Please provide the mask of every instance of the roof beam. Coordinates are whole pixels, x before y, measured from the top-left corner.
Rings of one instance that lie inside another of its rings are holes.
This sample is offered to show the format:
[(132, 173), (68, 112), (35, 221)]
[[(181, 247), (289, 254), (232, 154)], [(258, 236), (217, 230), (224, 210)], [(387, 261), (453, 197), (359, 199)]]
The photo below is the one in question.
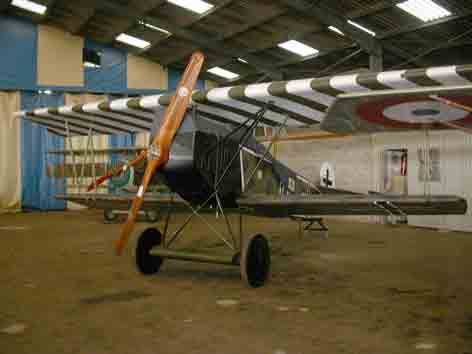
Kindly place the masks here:
[[(145, 20), (151, 24), (165, 28), (177, 36), (196, 44), (199, 47), (208, 49), (225, 56), (232, 58), (239, 55), (240, 52), (246, 52), (246, 48), (234, 45), (229, 46), (219, 41), (218, 37), (211, 37), (205, 34), (202, 34), (195, 31), (184, 28), (165, 20), (160, 19), (156, 20), (155, 18), (147, 16)], [(256, 70), (264, 72), (274, 79), (281, 79), (281, 74), (274, 70), (274, 66), (273, 63), (261, 59), (257, 56), (248, 54), (246, 57), (250, 65), (254, 67)]]
[[(154, 0), (150, 1), (134, 0), (128, 5), (131, 9), (133, 17), (126, 16), (121, 23), (117, 23), (108, 33), (104, 40), (108, 42), (109, 41), (113, 41), (118, 34), (127, 32), (129, 30), (134, 26), (141, 16), (143, 16), (162, 5), (167, 1), (163, 0)], [(105, 6), (110, 5), (106, 2), (104, 2)], [(122, 15), (120, 12), (120, 18)]]
[(391, 7), (395, 6), (395, 2), (391, 0), (383, 0), (378, 2), (377, 2), (369, 6), (366, 6), (359, 9), (348, 12), (346, 17), (352, 19), (359, 18), (372, 15), (378, 12), (379, 12), (390, 9)]
[(404, 26), (400, 28), (382, 33), (377, 37), (380, 39), (386, 39), (395, 37), (399, 35), (417, 31), (425, 29), (434, 26), (442, 24), (472, 16), (472, 10), (466, 11), (461, 14), (455, 15), (424, 23), (419, 24), (415, 24), (408, 26)]
[[(248, 31), (263, 24), (273, 20), (278, 17), (284, 14), (287, 10), (282, 10), (268, 17), (257, 18), (257, 19), (248, 22), (244, 25), (234, 30), (219, 36), (217, 40), (226, 40), (234, 37), (237, 35)], [(182, 60), (184, 58), (180, 55), (176, 55), (166, 60), (169, 65), (175, 62)], [(250, 50), (246, 50), (248, 51), (241, 53), (237, 53), (239, 57), (243, 56), (250, 52)], [(234, 55), (233, 57), (226, 60), (226, 62), (230, 62), (234, 59)], [(161, 41), (157, 42), (158, 43), (153, 43), (153, 47)]]
[(5, 0), (1, 2), (0, 3), (0, 13), (7, 10), (10, 4), (10, 1), (5, 1)]
[(77, 35), (81, 33), (84, 29), (89, 21), (94, 15), (96, 11), (97, 4), (92, 1), (83, 1), (77, 8), (80, 12), (79, 16), (75, 15), (73, 25), (69, 29), (72, 34)]
[[(161, 19), (157, 19), (151, 16), (145, 16), (144, 19), (147, 23), (164, 28), (172, 33), (176, 36), (184, 39), (195, 44), (199, 47), (208, 49), (225, 56), (232, 57), (239, 51), (245, 51), (245, 49), (238, 46), (229, 46), (220, 42), (218, 37), (209, 37), (208, 35), (184, 28), (167, 20)], [(267, 74), (272, 78), (277, 80), (281, 80), (281, 74), (273, 69), (273, 65), (271, 62), (265, 61), (256, 56), (251, 56), (247, 58), (251, 61), (251, 65), (259, 71), (261, 71)], [(108, 0), (104, 0), (100, 2), (102, 7), (105, 7), (120, 14), (120, 16), (132, 18), (136, 20), (136, 14), (125, 7), (117, 4)], [(161, 63), (165, 65), (167, 63)]]
[(51, 19), (52, 18), (51, 14), (54, 6), (57, 1), (58, 0), (47, 0), (44, 5), (48, 6), (45, 14), (41, 19), (41, 20), (38, 22), (43, 23)]
[(278, 0), (283, 4), (299, 12), (312, 17), (319, 22), (324, 24), (327, 26), (334, 26), (340, 29), (347, 36), (357, 43), (361, 48), (371, 55), (377, 56), (381, 56), (382, 53), (380, 41), (366, 33), (348, 24), (346, 18), (329, 7), (327, 6), (321, 1), (315, 3), (307, 0)]
[[(205, 17), (214, 12), (231, 4), (234, 0), (225, 0), (217, 5), (213, 5), (215, 6), (207, 12), (195, 18), (191, 21), (185, 25), (185, 27), (189, 27), (198, 22), (204, 17)], [(164, 41), (169, 38), (162, 38), (152, 43), (151, 48), (149, 49), (151, 49)]]

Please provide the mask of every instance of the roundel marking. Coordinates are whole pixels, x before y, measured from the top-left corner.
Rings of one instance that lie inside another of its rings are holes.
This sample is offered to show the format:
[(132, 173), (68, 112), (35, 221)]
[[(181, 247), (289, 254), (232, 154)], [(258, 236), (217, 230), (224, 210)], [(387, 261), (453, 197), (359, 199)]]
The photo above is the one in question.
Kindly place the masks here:
[[(369, 122), (392, 128), (407, 128), (412, 129), (425, 127), (440, 128), (446, 128), (438, 122), (453, 122), (460, 125), (472, 124), (472, 114), (463, 110), (459, 109), (431, 99), (425, 96), (421, 97), (409, 97), (405, 96), (400, 98), (383, 99), (372, 102), (368, 102), (361, 104), (357, 107), (357, 113), (360, 118)], [(472, 96), (454, 96), (456, 97), (447, 98), (454, 102), (472, 107)]]

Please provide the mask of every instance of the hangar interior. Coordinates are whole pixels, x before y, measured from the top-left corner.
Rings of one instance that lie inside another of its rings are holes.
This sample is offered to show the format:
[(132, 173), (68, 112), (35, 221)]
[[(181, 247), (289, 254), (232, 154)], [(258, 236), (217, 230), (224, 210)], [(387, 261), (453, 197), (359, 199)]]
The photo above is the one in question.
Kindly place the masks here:
[[(198, 303), (195, 315), (213, 324), (195, 332), (209, 338), (195, 346), (191, 336), (183, 337), (183, 348), (175, 340), (165, 341), (169, 353), (186, 352), (259, 352), (265, 350), (270, 353), (312, 352), (313, 347), (330, 352), (366, 351), (373, 348), (381, 352), (472, 352), (472, 287), (458, 285), (470, 276), (466, 271), (472, 224), (472, 207), (463, 215), (411, 215), (406, 224), (390, 230), (385, 224), (396, 224), (402, 217), (368, 216), (334, 217), (329, 236), (341, 240), (298, 239), (297, 225), (285, 219), (271, 225), (276, 249), (274, 260), (288, 265), (274, 268), (272, 287), (262, 292), (267, 298), (253, 328), (244, 311), (257, 312), (257, 294), (233, 284), (235, 275), (197, 264), (194, 276), (178, 265), (164, 279), (166, 299), (151, 300), (156, 289), (150, 281), (133, 279), (131, 287), (142, 289), (134, 293), (124, 280), (137, 276), (122, 265), (107, 273), (117, 262), (111, 255), (98, 262), (121, 225), (103, 225), (102, 215), (73, 202), (55, 199), (53, 195), (82, 193), (94, 179), (91, 175), (78, 179), (76, 169), (83, 169), (90, 155), (65, 153), (66, 149), (81, 151), (147, 147), (150, 137), (149, 132), (86, 135), (87, 126), (74, 126), (83, 133), (72, 136), (57, 134), (58, 122), (46, 127), (33, 120), (19, 119), (16, 112), (52, 107), (80, 105), (174, 93), (191, 55), (199, 49), (205, 54), (205, 63), (194, 88), (203, 92), (214, 88), (346, 75), (374, 75), (386, 71), (401, 73), (417, 68), (469, 68), (472, 63), (472, 2), (457, 0), (254, 0), (111, 0), (74, 2), (63, 0), (8, 0), (0, 3), (0, 213), (0, 236), (8, 241), (0, 259), (8, 273), (0, 277), (12, 286), (0, 308), (0, 353), (4, 339), (9, 352), (29, 352), (39, 340), (48, 351), (69, 352), (63, 342), (49, 340), (56, 332), (67, 338), (81, 332), (72, 342), (73, 353), (86, 348), (98, 353), (117, 348), (114, 343), (126, 346), (124, 352), (133, 352), (133, 346), (119, 338), (127, 331), (112, 324), (114, 341), (101, 341), (106, 325), (92, 315), (95, 324), (87, 328), (85, 316), (71, 314), (73, 325), (67, 319), (71, 304), (60, 303), (56, 320), (63, 326), (42, 333), (31, 342), (24, 337), (49, 315), (38, 310), (37, 321), (26, 313), (15, 317), (28, 293), (16, 290), (19, 277), (27, 276), (26, 284), (55, 283), (33, 272), (37, 280), (27, 278), (34, 264), (15, 259), (15, 253), (29, 258), (36, 256), (23, 249), (29, 242), (54, 254), (54, 246), (44, 246), (49, 236), (59, 250), (57, 258), (39, 257), (45, 270), (61, 271), (54, 262), (66, 262), (73, 252), (64, 239), (70, 237), (99, 274), (104, 268), (105, 278), (91, 280), (92, 287), (76, 268), (67, 268), (79, 282), (67, 282), (66, 296), (72, 287), (79, 295), (81, 283), (89, 294), (77, 297), (81, 307), (99, 305), (100, 281), (107, 287), (105, 293), (129, 294), (139, 299), (125, 313), (135, 321), (152, 322), (151, 317), (136, 320), (131, 312), (144, 310), (135, 304), (141, 301), (163, 308), (180, 291), (177, 301)], [(272, 156), (306, 178), (312, 184), (365, 194), (406, 195), (456, 195), (472, 203), (472, 136), (468, 129), (431, 129), (351, 135), (326, 133), (318, 123), (312, 126), (282, 129), (277, 137), (273, 128), (256, 129), (256, 139), (270, 149)], [(343, 312), (360, 305), (359, 317), (353, 311), (344, 324), (341, 313), (329, 313), (328, 326), (313, 338), (308, 335), (298, 342), (288, 338), (306, 325), (322, 325), (324, 306), (311, 304), (310, 295), (329, 307), (330, 293), (305, 290), (323, 286), (337, 295)], [(354, 276), (347, 269), (370, 272), (372, 259), (381, 263), (377, 277), (404, 262), (414, 274), (404, 282), (397, 272), (386, 283), (390, 298), (370, 287), (369, 282), (382, 283), (378, 277), (354, 278), (361, 284), (351, 289), (342, 282)], [(357, 257), (363, 249), (352, 244), (350, 229), (368, 235), (373, 223), (380, 240), (362, 239), (368, 249), (380, 241), (380, 249), (399, 233), (399, 244), (380, 250), (381, 257), (371, 249), (356, 263), (346, 255), (350, 246)], [(169, 305), (180, 316), (178, 321), (169, 314), (156, 313), (170, 326), (165, 335), (179, 335), (198, 318), (184, 314), (177, 302)], [(223, 324), (204, 314), (213, 304), (213, 297), (205, 289), (221, 298), (237, 297), (241, 303), (227, 306), (230, 313), (219, 314), (226, 305), (216, 305), (220, 318), (249, 328), (239, 334), (237, 326)], [(119, 154), (94, 152), (93, 174), (96, 178), (95, 164), (107, 166), (121, 160)], [(131, 336), (139, 342), (138, 351), (145, 353), (150, 346), (145, 328)], [(381, 312), (398, 299), (398, 303), (389, 309), (400, 313), (388, 327)], [(280, 320), (288, 322), (275, 331), (269, 324), (271, 316), (286, 316)], [(419, 88), (434, 80), (427, 77), (422, 82), (411, 80), (402, 88)], [(98, 191), (119, 196), (121, 192), (106, 182)], [(403, 252), (411, 246), (424, 249), (417, 254), (405, 252), (397, 261), (392, 252)], [(96, 242), (86, 231), (87, 220), (92, 220), (90, 229), (105, 237)], [(17, 322), (31, 323), (9, 337), (9, 328)], [(326, 340), (337, 328), (348, 335), (342, 340)], [(251, 230), (273, 222), (249, 218)], [(47, 307), (57, 300), (39, 290)], [(24, 307), (34, 312), (40, 305), (27, 299)], [(119, 311), (122, 301), (111, 296), (111, 307)], [(81, 239), (69, 234), (63, 220), (72, 220), (70, 227)], [(320, 316), (306, 321), (297, 317), (306, 312)], [(340, 290), (345, 288), (364, 300), (354, 300)], [(227, 337), (236, 330), (239, 342), (235, 345)], [(411, 314), (416, 305), (430, 315)], [(407, 320), (412, 323), (406, 334), (400, 329)], [(30, 229), (37, 230), (34, 241), (27, 240)], [(472, 75), (459, 80), (471, 87)], [(301, 269), (305, 276), (296, 278), (294, 269)], [(220, 281), (231, 290), (223, 291), (217, 287)], [(365, 308), (378, 305), (373, 316)], [(416, 288), (423, 281), (427, 295)], [(113, 314), (105, 313), (103, 318), (113, 322)], [(245, 335), (254, 341), (245, 347)], [(291, 237), (285, 242), (280, 230)], [(192, 288), (200, 298), (192, 299)], [(59, 234), (52, 235), (55, 223)], [(300, 246), (291, 245), (296, 237)], [(296, 284), (289, 285), (291, 274)]]

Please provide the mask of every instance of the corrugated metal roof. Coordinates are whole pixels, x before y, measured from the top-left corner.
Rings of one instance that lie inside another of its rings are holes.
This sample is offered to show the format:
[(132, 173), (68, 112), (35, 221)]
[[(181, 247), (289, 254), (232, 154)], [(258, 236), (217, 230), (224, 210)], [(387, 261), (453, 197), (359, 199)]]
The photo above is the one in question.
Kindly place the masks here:
[[(285, 79), (298, 78), (300, 71), (328, 68), (360, 47), (359, 40), (350, 35), (344, 37), (327, 30), (331, 16), (345, 24), (346, 19), (351, 19), (376, 32), (375, 42), (383, 46), (384, 65), (386, 69), (403, 64), (417, 66), (444, 65), (457, 62), (472, 62), (471, 51), (457, 50), (462, 46), (467, 47), (472, 40), (472, 33), (466, 33), (472, 26), (472, 1), (450, 0), (433, 0), (453, 13), (450, 17), (426, 24), (395, 6), (395, 0), (323, 0), (315, 2), (308, 1), (266, 0), (206, 0), (215, 6), (207, 14), (199, 15), (163, 0), (104, 0), (100, 1), (84, 0), (77, 2), (65, 0), (34, 0), (49, 6), (46, 17), (35, 16), (11, 6), (4, 7), (3, 11), (10, 15), (29, 16), (35, 21), (55, 25), (75, 34), (87, 36), (99, 41), (120, 46), (114, 39), (118, 33), (126, 32), (153, 43), (147, 51), (135, 53), (176, 68), (183, 67), (192, 51), (200, 47), (207, 55), (207, 67), (222, 65), (241, 74), (241, 83), (256, 79), (267, 74), (267, 67), (273, 67), (273, 71), (280, 71)], [(316, 58), (301, 58), (277, 47), (277, 44), (288, 39), (297, 39), (320, 50), (320, 56)], [(338, 70), (351, 70), (368, 67), (368, 55), (364, 54), (353, 57), (332, 69), (334, 73)], [(174, 33), (171, 37), (137, 24), (140, 18)], [(236, 62), (236, 58), (251, 54), (257, 57), (259, 64), (264, 62), (264, 69), (255, 63), (244, 64)], [(296, 9), (301, 4), (306, 7), (307, 11)], [(220, 45), (232, 50), (219, 50)], [(206, 73), (207, 78), (219, 79)]]

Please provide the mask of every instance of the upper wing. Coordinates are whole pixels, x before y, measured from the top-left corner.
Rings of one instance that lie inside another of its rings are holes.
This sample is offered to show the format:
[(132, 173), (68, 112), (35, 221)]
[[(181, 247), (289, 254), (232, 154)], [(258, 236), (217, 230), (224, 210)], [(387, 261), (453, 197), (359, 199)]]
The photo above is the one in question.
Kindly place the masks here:
[(407, 215), (431, 215), (464, 214), (467, 209), (467, 203), (465, 199), (454, 196), (404, 196), (336, 194), (316, 194), (314, 195), (286, 195), (282, 196), (256, 195), (238, 199), (238, 205), (253, 215), (272, 217), (286, 217), (294, 215)]
[[(321, 125), (321, 129), (339, 134), (371, 133), (376, 132), (415, 129), (446, 129), (451, 128), (467, 130), (472, 124), (472, 112), (465, 108), (472, 107), (472, 85), (461, 86), (426, 88), (417, 88), (402, 90), (389, 90), (340, 95), (329, 111)], [(437, 96), (443, 98), (457, 105), (449, 105), (433, 98)]]
[[(285, 116), (289, 115), (288, 126), (300, 126), (317, 124), (323, 121), (328, 110), (336, 101), (337, 96), (347, 93), (351, 94), (380, 92), (393, 89), (398, 90), (417, 89), (419, 94), (423, 88), (435, 88), (472, 85), (472, 65), (435, 68), (341, 75), (322, 78), (314, 78), (218, 88), (205, 91), (193, 91), (192, 100), (203, 117), (215, 121), (233, 123), (241, 123), (254, 116), (254, 114), (269, 101), (273, 104), (264, 116), (263, 123), (267, 125), (277, 125), (285, 121)], [(156, 110), (164, 108), (169, 104), (171, 95), (165, 94), (131, 98), (120, 99), (109, 102), (103, 102), (55, 108), (44, 108), (19, 113), (25, 118), (47, 126), (53, 133), (66, 135), (66, 121), (71, 135), (87, 135), (91, 128), (93, 134), (111, 134), (141, 131), (150, 129)], [(335, 125), (327, 124), (326, 128), (335, 132), (346, 130)]]

